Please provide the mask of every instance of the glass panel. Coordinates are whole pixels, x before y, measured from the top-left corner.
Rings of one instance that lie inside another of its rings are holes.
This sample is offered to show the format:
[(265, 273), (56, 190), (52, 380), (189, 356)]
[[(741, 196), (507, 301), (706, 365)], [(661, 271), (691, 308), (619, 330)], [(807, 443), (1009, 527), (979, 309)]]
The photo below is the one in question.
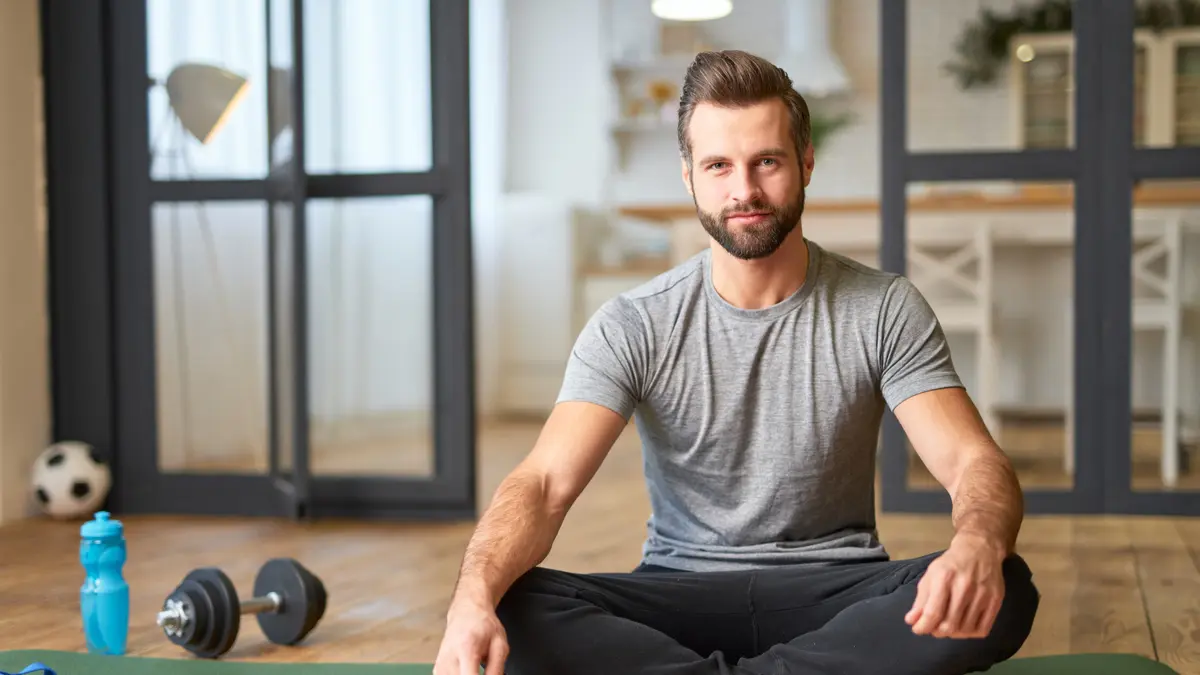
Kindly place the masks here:
[(431, 73), (429, 0), (305, 0), (305, 131), (307, 171), (313, 173), (425, 171), (431, 167), (432, 157)]
[(274, 169), (287, 164), (293, 156), (293, 91), (292, 80), (294, 76), (292, 6), (291, 0), (270, 0), (269, 9), (270, 16), (269, 95), (270, 116), (269, 123), (271, 164)]
[(432, 228), (433, 200), (427, 196), (310, 201), (308, 207), (308, 247), (310, 326), (311, 465), (313, 475), (433, 475), (432, 423), (432, 336)]
[[(270, 249), (273, 308), (272, 344), (274, 397), (271, 406), (273, 415), (272, 458), (276, 475), (292, 478), (295, 453), (295, 370), (294, 365), (296, 332), (293, 325), (296, 282), (294, 233), (295, 225), (294, 207), (291, 201), (279, 201), (270, 205), (271, 231)], [(270, 156), (273, 171), (288, 166), (294, 155), (292, 81), (294, 74), (292, 0), (268, 0), (270, 87), (268, 102), (269, 106)], [(292, 189), (286, 178), (290, 175), (285, 171), (276, 175), (283, 178), (281, 195), (291, 195)]]
[(1072, 144), (1072, 107), (1071, 75), (1072, 61), (1069, 47), (1062, 45), (1034, 46), (1034, 40), (1023, 40), (1016, 48), (1021, 65), (1015, 67), (1015, 74), (1021, 81), (1017, 131), (1020, 147), (1031, 149), (1064, 148)]
[(1174, 78), (1174, 92), (1175, 108), (1174, 115), (1175, 145), (1182, 146), (1200, 145), (1200, 30), (1193, 29), (1190, 35), (1179, 37), (1176, 44)]
[(947, 0), (918, 0), (908, 3), (908, 148), (913, 151), (1019, 150), (1029, 148), (1068, 148), (1074, 145), (1074, 37), (1069, 3), (1051, 3), (1045, 12), (1031, 12), (1021, 3), (1006, 3), (1002, 6)]
[(1200, 144), (1200, 26), (1193, 12), (1179, 12), (1179, 8), (1162, 6), (1156, 2), (1140, 5), (1135, 15), (1134, 106), (1135, 141), (1138, 146), (1160, 148)]
[(1161, 104), (1148, 100), (1151, 91), (1148, 85), (1149, 65), (1147, 40), (1139, 37), (1134, 47), (1133, 104), (1133, 118), (1134, 140), (1135, 146), (1146, 146), (1148, 138), (1148, 110)]
[(1200, 467), (1195, 463), (1200, 446), (1200, 179), (1193, 181), (1145, 181), (1134, 190), (1132, 281), (1133, 285), (1131, 374), (1133, 429), (1131, 447), (1131, 488), (1138, 491), (1200, 490)]
[[(1071, 489), (1074, 484), (1070, 434), (1073, 344), (1074, 209), (1072, 183), (977, 182), (971, 183), (909, 185), (907, 275), (931, 306), (946, 336), (955, 368), (997, 442), (1012, 460), (1023, 485), (1028, 488)], [(836, 248), (870, 265), (878, 264), (878, 224), (872, 211), (858, 214), (821, 215), (821, 225)], [(911, 489), (941, 489), (911, 447), (908, 480)], [(810, 217), (806, 214), (805, 229), (818, 242)]]
[(267, 122), (265, 23), (266, 14), (261, 4), (239, 0), (147, 0), (148, 70), (153, 83), (148, 89), (150, 147), (152, 152), (151, 176), (156, 179), (256, 178), (266, 174)]
[(291, 203), (277, 203), (272, 206), (272, 224), (274, 319), (274, 370), (275, 388), (273, 405), (275, 432), (275, 452), (276, 470), (281, 475), (290, 476), (295, 453), (293, 428), (295, 417), (294, 341), (296, 336), (293, 328), (294, 314), (293, 305), (295, 292), (294, 237), (294, 208)]
[(208, 472), (265, 473), (268, 468), (267, 363), (266, 210), (262, 202), (158, 203), (152, 209), (158, 407), (159, 465), (163, 472)]

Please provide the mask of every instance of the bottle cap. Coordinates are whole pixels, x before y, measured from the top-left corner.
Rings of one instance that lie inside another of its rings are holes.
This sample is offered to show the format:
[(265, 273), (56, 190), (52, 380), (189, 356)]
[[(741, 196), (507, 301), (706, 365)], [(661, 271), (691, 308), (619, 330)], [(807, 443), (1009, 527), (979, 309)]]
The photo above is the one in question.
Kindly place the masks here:
[(123, 531), (123, 526), (121, 522), (110, 518), (111, 514), (106, 511), (101, 511), (96, 513), (94, 519), (85, 523), (81, 528), (81, 536), (90, 539), (112, 537), (121, 535)]

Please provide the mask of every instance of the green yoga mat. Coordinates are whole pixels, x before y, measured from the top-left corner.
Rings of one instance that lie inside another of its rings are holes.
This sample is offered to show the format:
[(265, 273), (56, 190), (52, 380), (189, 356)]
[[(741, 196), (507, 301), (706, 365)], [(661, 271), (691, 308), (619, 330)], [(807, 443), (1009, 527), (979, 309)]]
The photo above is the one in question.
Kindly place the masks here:
[[(247, 662), (93, 656), (71, 652), (29, 650), (0, 652), (0, 672), (16, 673), (35, 662), (41, 662), (59, 675), (377, 675), (415, 675), (432, 673), (432, 664), (421, 664), (251, 663)], [(986, 675), (1177, 675), (1176, 671), (1165, 665), (1139, 656), (1124, 654), (1080, 654), (1015, 659), (999, 664), (988, 671)]]
[(432, 664), (405, 664), (383, 663), (358, 664), (318, 663), (277, 663), (243, 662), (228, 660), (203, 660), (190, 658), (168, 659), (137, 657), (97, 656), (73, 652), (30, 650), (0, 652), (0, 673), (17, 673), (34, 662), (40, 662), (54, 671), (56, 675), (343, 675), (429, 675), (432, 671)]

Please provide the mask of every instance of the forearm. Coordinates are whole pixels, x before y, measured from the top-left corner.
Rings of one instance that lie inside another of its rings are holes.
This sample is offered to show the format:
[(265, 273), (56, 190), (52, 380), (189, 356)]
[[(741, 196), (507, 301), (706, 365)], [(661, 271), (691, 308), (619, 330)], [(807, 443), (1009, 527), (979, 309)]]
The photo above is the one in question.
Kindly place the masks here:
[(552, 509), (541, 480), (531, 473), (514, 473), (501, 484), (480, 521), (467, 547), (454, 593), (454, 600), (466, 600), (495, 607), (509, 587), (524, 573), (542, 561), (548, 554), (564, 516)]
[(1013, 552), (1023, 517), (1024, 505), (1021, 488), (1011, 464), (999, 449), (993, 447), (973, 455), (964, 467), (953, 495), (952, 518), (956, 534), (981, 539), (996, 547), (997, 553), (1006, 557)]

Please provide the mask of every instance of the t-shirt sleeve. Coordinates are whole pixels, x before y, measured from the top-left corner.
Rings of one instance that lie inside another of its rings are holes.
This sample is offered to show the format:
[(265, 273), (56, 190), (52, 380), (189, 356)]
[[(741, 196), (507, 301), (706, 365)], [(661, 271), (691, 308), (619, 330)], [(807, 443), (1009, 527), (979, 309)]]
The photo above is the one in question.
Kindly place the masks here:
[(642, 389), (649, 360), (649, 348), (644, 325), (640, 316), (624, 299), (617, 297), (606, 302), (589, 320), (577, 338), (569, 357), (557, 402), (580, 401), (593, 403), (610, 409), (628, 420), (642, 399)]
[(889, 285), (880, 312), (879, 337), (879, 360), (882, 394), (888, 406), (893, 409), (905, 400), (917, 394), (936, 389), (963, 386), (955, 368), (944, 332), (932, 308), (924, 297), (909, 279), (899, 276)]

